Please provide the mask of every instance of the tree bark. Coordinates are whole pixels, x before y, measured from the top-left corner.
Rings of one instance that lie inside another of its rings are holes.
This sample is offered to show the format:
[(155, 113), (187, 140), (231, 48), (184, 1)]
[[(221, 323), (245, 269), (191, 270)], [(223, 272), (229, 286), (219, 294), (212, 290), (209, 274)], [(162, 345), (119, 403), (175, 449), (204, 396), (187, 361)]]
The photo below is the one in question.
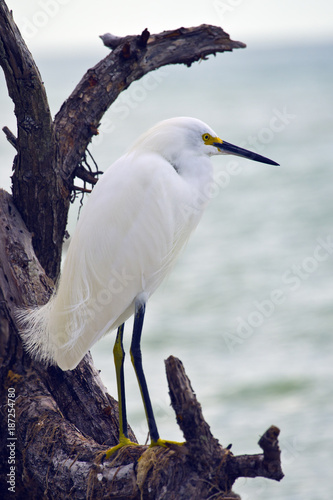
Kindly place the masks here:
[(68, 188), (59, 175), (56, 166), (56, 146), (53, 122), (49, 108), (45, 89), (37, 67), (15, 23), (4, 2), (0, 1), (0, 60), (5, 76), (9, 94), (14, 103), (17, 120), (17, 137), (16, 144), (17, 154), (14, 161), (14, 173), (12, 177), (13, 198), (27, 226), (33, 235), (34, 246), (36, 254), (49, 276), (55, 279), (59, 272), (60, 266), (62, 242), (66, 224), (66, 217), (58, 217), (58, 213), (67, 213), (69, 204), (69, 192)]
[[(205, 25), (152, 35), (146, 30), (139, 36), (117, 37), (105, 34), (101, 39), (113, 50), (93, 68), (88, 70), (52, 122), (45, 90), (35, 63), (4, 1), (0, 0), (0, 62), (5, 74), (9, 94), (14, 103), (17, 120), (17, 137), (5, 127), (4, 132), (17, 152), (14, 162), (13, 195), (0, 190), (0, 379), (1, 383), (0, 484), (2, 498), (29, 498), (82, 498), (167, 499), (238, 498), (230, 490), (236, 478), (261, 476), (278, 480), (282, 477), (276, 427), (269, 428), (259, 443), (265, 453), (252, 456), (234, 457), (230, 450), (223, 448), (211, 434), (180, 361), (171, 357), (166, 362), (171, 401), (186, 441), (183, 446), (174, 446), (168, 449), (139, 446), (123, 448), (110, 461), (103, 460), (104, 452), (118, 441), (118, 403), (108, 394), (88, 354), (75, 370), (66, 372), (54, 367), (46, 368), (35, 362), (23, 351), (15, 318), (15, 307), (45, 304), (52, 293), (60, 268), (62, 246), (75, 175), (94, 185), (96, 178), (83, 167), (82, 161), (91, 138), (97, 133), (100, 119), (122, 90), (150, 71), (167, 64), (183, 63), (187, 65), (210, 54), (246, 46), (240, 42), (233, 42), (221, 28)], [(129, 437), (135, 442), (135, 437), (129, 428)]]

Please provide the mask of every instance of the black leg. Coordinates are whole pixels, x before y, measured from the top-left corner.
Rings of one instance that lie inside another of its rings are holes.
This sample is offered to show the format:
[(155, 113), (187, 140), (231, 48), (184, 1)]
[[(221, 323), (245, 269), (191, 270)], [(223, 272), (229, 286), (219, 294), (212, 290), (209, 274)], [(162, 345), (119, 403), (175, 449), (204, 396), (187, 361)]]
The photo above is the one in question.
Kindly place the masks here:
[(136, 301), (135, 306), (135, 311), (133, 333), (130, 351), (132, 361), (137, 378), (142, 397), (146, 415), (150, 436), (152, 444), (156, 444), (159, 439), (159, 436), (154, 415), (143, 370), (142, 362), (141, 347), (140, 348), (142, 330), (145, 311), (145, 304), (140, 301)]

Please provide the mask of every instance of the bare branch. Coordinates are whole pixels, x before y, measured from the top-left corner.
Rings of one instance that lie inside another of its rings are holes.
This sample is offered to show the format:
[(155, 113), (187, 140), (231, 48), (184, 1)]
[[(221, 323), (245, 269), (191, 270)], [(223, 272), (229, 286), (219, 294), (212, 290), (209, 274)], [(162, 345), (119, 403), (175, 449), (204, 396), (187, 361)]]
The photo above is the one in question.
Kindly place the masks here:
[[(197, 400), (180, 360), (171, 356), (166, 361), (167, 376), (170, 390), (171, 403), (177, 417), (178, 424), (182, 430), (186, 439), (186, 445), (200, 462), (204, 455), (207, 462), (207, 456), (211, 456), (211, 461), (215, 461), (218, 456), (226, 462), (226, 469), (228, 480), (232, 483), (239, 477), (264, 477), (280, 481), (284, 476), (281, 469), (280, 454), (278, 441), (279, 429), (272, 425), (260, 439), (258, 444), (263, 450), (265, 454), (235, 456), (227, 449), (223, 449), (212, 435), (208, 426), (203, 417), (200, 405)], [(221, 476), (215, 480), (221, 482)]]
[(56, 133), (60, 147), (59, 152), (61, 160), (59, 162), (65, 176), (70, 177), (83, 154), (90, 140), (97, 132), (102, 116), (123, 90), (129, 87), (131, 83), (153, 70), (169, 64), (185, 64), (189, 66), (195, 61), (205, 59), (208, 55), (245, 47), (243, 43), (230, 40), (229, 36), (219, 27), (203, 25), (193, 28), (183, 28), (154, 35), (150, 35), (147, 29), (142, 34), (137, 36), (117, 37), (108, 34), (101, 36), (114, 50), (96, 66), (88, 70), (69, 98), (65, 102), (55, 118)]
[(124, 39), (128, 37), (120, 37), (115, 35), (109, 34), (111, 33), (107, 33), (105, 34), (100, 36), (101, 40), (102, 40), (104, 45), (109, 48), (112, 49), (114, 49), (119, 45), (124, 42)]
[(209, 427), (203, 417), (201, 407), (197, 400), (194, 392), (180, 360), (171, 355), (165, 362), (168, 382), (170, 390), (171, 403), (177, 417), (177, 422), (183, 433), (187, 443), (195, 446), (196, 442), (204, 442), (211, 452), (215, 453), (217, 449), (221, 449), (221, 446), (218, 442), (212, 435)]
[(264, 454), (248, 455), (232, 456), (228, 463), (228, 474), (230, 478), (247, 477), (251, 478), (258, 477), (263, 477), (274, 480), (279, 481), (284, 477), (281, 467), (280, 452), (277, 437), (279, 433), (279, 429), (272, 425), (263, 435), (260, 439), (258, 445), (264, 450)]
[(16, 150), (18, 150), (17, 139), (15, 135), (13, 134), (7, 126), (6, 126), (2, 129), (5, 134), (8, 141)]

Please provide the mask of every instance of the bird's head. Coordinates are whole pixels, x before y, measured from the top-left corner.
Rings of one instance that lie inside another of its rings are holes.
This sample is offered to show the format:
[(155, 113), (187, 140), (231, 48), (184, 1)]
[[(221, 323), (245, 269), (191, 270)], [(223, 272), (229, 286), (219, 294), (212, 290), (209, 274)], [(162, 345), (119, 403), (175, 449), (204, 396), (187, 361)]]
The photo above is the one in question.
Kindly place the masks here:
[(160, 122), (149, 130), (134, 144), (133, 149), (141, 149), (154, 151), (159, 153), (166, 158), (172, 163), (176, 163), (182, 158), (190, 156), (209, 156), (227, 154), (235, 155), (256, 161), (273, 165), (278, 165), (277, 163), (256, 153), (247, 150), (229, 143), (223, 140), (206, 124), (200, 120), (194, 118), (184, 117), (178, 117), (165, 120)]

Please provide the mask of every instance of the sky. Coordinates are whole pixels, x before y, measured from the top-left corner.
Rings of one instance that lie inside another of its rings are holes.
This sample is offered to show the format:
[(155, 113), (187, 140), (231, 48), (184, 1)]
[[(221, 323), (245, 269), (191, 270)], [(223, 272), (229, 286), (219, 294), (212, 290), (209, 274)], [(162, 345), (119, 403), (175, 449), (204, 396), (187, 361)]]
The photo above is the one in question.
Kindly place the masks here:
[(333, 40), (333, 2), (329, 0), (185, 0), (125, 0), (121, 2), (117, 0), (33, 0), (22, 2), (22, 0), (7, 0), (7, 5), (14, 13), (14, 17), (31, 51), (36, 54), (59, 50), (69, 53), (79, 50), (93, 50), (102, 45), (98, 35), (110, 32), (116, 35), (139, 34), (146, 27), (153, 33), (182, 26), (188, 27), (206, 23), (221, 26), (233, 39), (242, 41), (249, 45), (274, 45), (324, 43)]

